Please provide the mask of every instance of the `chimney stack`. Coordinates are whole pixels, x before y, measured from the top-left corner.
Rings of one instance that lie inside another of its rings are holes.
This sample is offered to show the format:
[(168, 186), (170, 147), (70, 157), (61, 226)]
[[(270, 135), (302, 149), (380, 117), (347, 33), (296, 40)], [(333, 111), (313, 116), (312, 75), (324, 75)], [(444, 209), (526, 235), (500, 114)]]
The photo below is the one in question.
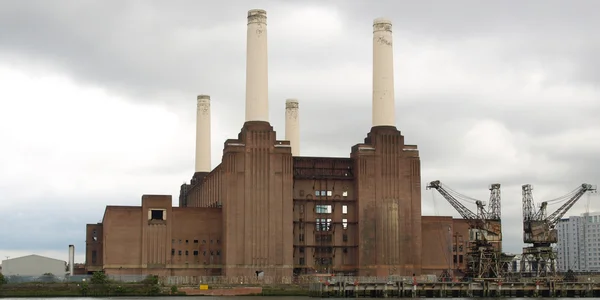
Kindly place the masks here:
[(299, 107), (298, 100), (294, 99), (286, 99), (286, 108), (285, 131), (285, 139), (290, 141), (292, 156), (300, 156), (299, 149), (300, 151), (299, 144), (300, 139), (299, 126), (299, 122), (298, 109)]
[(75, 249), (74, 245), (69, 245), (69, 263), (68, 261), (69, 269), (69, 276), (74, 276), (74, 263)]
[(247, 39), (247, 55), (246, 78), (246, 122), (251, 121), (269, 121), (268, 114), (268, 69), (267, 36), (266, 11), (259, 9), (248, 10)]
[(197, 109), (196, 132), (196, 145), (195, 168), (195, 172), (211, 172), (211, 128), (210, 105), (210, 96), (206, 95), (197, 95)]
[(396, 126), (395, 121), (394, 84), (394, 72), (392, 34), (392, 22), (383, 18), (376, 18), (373, 24), (373, 81), (372, 126)]

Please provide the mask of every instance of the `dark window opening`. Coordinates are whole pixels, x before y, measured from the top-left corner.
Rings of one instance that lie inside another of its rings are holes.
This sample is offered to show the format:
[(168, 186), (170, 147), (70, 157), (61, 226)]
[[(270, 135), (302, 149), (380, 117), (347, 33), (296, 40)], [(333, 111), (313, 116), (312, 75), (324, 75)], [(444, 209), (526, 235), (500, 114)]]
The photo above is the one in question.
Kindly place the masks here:
[(304, 247), (300, 247), (299, 249), (299, 253), (304, 253), (305, 251)]
[(304, 265), (305, 263), (305, 258), (304, 257), (300, 257), (299, 260), (299, 265)]
[(182, 255), (182, 250), (179, 250), (178, 253), (178, 255)]
[(456, 265), (457, 261), (457, 255), (453, 255), (453, 263), (455, 263)]
[(198, 242), (198, 240), (193, 240), (193, 243), (197, 244)]
[(185, 242), (187, 244), (189, 244), (189, 240), (186, 239)]
[(97, 252), (96, 250), (92, 250), (91, 255), (92, 264), (96, 264), (97, 260)]
[(199, 251), (195, 250), (194, 249), (193, 254), (194, 256), (198, 256), (199, 255)]
[(348, 253), (348, 248), (343, 248), (343, 253)]
[(463, 263), (463, 255), (459, 255), (459, 263)]
[(162, 210), (151, 210), (151, 220), (163, 220), (164, 211)]
[(220, 244), (220, 240), (218, 238), (216, 241), (217, 244)]
[(211, 256), (214, 255), (214, 251), (211, 250), (210, 253)]
[(206, 251), (203, 251), (203, 256), (206, 256)]
[(343, 234), (343, 238), (342, 238), (344, 242), (347, 242), (348, 240), (348, 235), (347, 234)]
[(220, 250), (217, 250), (216, 253), (217, 256), (220, 256), (221, 252), (220, 254)]
[(171, 255), (174, 256), (175, 254), (175, 249), (172, 249), (171, 251)]
[(189, 256), (189, 252), (187, 249), (185, 252), (186, 257), (188, 254)]
[(299, 234), (299, 240), (300, 242), (304, 241), (304, 234)]

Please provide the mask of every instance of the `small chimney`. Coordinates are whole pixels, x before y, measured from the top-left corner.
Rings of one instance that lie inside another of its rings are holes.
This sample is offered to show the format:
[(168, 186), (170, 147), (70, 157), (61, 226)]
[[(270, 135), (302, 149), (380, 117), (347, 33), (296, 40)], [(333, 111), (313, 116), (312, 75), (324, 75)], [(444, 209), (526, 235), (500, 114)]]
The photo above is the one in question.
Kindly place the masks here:
[(380, 126), (396, 126), (395, 121), (394, 84), (394, 73), (392, 33), (392, 26), (391, 21), (383, 18), (376, 18), (373, 24), (373, 82), (372, 117), (373, 127)]
[(268, 69), (267, 36), (266, 11), (259, 9), (248, 10), (247, 39), (246, 94), (246, 122), (251, 121), (269, 121), (268, 114)]
[(293, 156), (300, 156), (300, 146), (299, 117), (298, 113), (299, 105), (298, 100), (294, 99), (286, 99), (286, 108), (285, 131), (285, 138), (290, 141), (291, 149)]
[(210, 104), (210, 96), (206, 95), (199, 95), (197, 98), (197, 108), (196, 131), (196, 145), (195, 168), (195, 172), (211, 172), (211, 127)]
[(74, 263), (75, 249), (74, 245), (69, 245), (69, 276), (73, 276), (74, 274)]

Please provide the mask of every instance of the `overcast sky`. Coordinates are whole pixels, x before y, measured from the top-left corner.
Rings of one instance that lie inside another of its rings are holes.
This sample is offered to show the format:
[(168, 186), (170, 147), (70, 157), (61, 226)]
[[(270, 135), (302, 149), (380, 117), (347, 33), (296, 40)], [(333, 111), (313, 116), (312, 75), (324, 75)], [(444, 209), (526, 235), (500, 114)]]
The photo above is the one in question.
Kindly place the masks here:
[[(248, 9), (261, 8), (268, 12), (270, 118), (279, 139), (284, 139), (285, 98), (300, 99), (302, 156), (348, 156), (352, 145), (362, 141), (371, 127), (372, 21), (381, 16), (393, 21), (397, 126), (409, 143), (419, 145), (423, 184), (438, 179), (458, 192), (487, 201), (489, 183), (502, 183), (502, 207), (505, 251), (517, 253), (523, 248), (521, 228), (521, 184), (531, 183), (538, 201), (565, 195), (582, 183), (600, 183), (600, 59), (599, 17), (600, 5), (597, 1), (237, 1), (88, 1), (3, 0), (0, 6), (0, 259), (36, 253), (66, 260), (69, 244), (76, 244), (77, 261), (84, 262), (85, 224), (101, 221), (106, 205), (139, 205), (142, 194), (172, 194), (175, 206), (180, 184), (189, 180), (194, 170), (196, 94), (209, 94), (212, 99), (212, 167), (220, 162), (224, 139), (236, 137), (244, 121), (246, 17)], [(458, 215), (437, 192), (423, 190), (422, 203), (424, 215)], [(584, 196), (566, 216), (599, 209), (598, 196)]]

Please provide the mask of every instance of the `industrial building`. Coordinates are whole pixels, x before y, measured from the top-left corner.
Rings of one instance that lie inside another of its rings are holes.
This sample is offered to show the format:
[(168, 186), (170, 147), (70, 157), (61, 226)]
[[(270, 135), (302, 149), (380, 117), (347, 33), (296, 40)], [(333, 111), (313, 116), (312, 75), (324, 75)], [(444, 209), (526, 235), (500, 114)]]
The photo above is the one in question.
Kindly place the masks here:
[(36, 255), (21, 256), (23, 257), (10, 258), (2, 261), (2, 274), (7, 277), (13, 276), (28, 277), (38, 277), (47, 274), (51, 274), (58, 277), (65, 277), (68, 273), (68, 267), (67, 262), (57, 259)]
[(237, 138), (225, 140), (221, 163), (211, 168), (210, 121), (210, 96), (204, 95), (197, 96), (197, 125), (195, 171), (189, 184), (181, 185), (178, 207), (172, 207), (172, 195), (142, 195), (141, 206), (107, 206), (101, 223), (86, 225), (86, 267), (89, 272), (101, 271), (111, 274), (151, 274), (177, 276), (200, 276), (211, 275), (252, 277), (261, 274), (275, 278), (289, 278), (297, 274), (336, 273), (369, 276), (439, 274), (444, 271), (465, 268), (464, 254), (469, 240), (469, 225), (465, 220), (439, 216), (425, 217), (421, 216), (421, 196), (422, 184), (418, 146), (405, 143), (405, 138), (396, 127), (392, 39), (392, 23), (385, 19), (375, 19), (373, 26), (373, 75), (372, 126), (363, 141), (349, 147), (349, 158), (307, 157), (301, 155), (299, 124), (299, 101), (292, 99), (286, 101), (285, 140), (276, 140), (276, 132), (269, 122), (266, 11), (252, 10), (248, 11), (245, 119)]
[(557, 230), (558, 240), (556, 250), (557, 254), (558, 270), (565, 272), (569, 270), (577, 272), (596, 272), (600, 271), (600, 213), (584, 213), (579, 216), (570, 216), (569, 218), (561, 219), (557, 226)]

